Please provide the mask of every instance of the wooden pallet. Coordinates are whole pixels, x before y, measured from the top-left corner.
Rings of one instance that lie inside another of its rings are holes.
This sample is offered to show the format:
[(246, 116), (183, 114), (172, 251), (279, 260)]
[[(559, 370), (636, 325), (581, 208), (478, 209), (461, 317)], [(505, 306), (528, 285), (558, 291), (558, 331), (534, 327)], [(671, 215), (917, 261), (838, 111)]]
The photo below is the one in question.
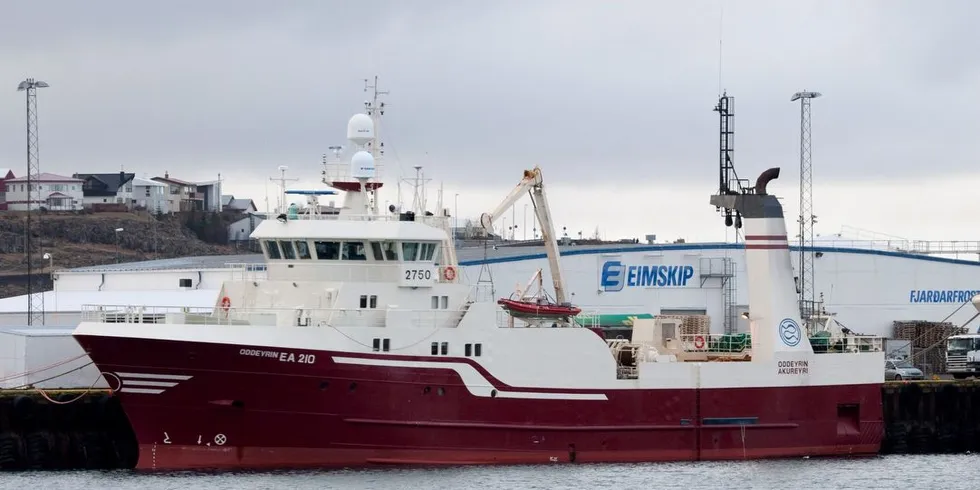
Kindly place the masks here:
[[(934, 374), (942, 374), (946, 372), (946, 355), (945, 340), (950, 336), (965, 333), (966, 329), (956, 326), (949, 322), (913, 321), (893, 321), (894, 329), (893, 338), (910, 341), (915, 365), (921, 368), (927, 375)], [(924, 353), (924, 349), (930, 349)]]
[(676, 319), (681, 321), (680, 335), (708, 335), (710, 332), (710, 327), (711, 321), (710, 316), (694, 314), (692, 315), (658, 315), (654, 318), (669, 319)]

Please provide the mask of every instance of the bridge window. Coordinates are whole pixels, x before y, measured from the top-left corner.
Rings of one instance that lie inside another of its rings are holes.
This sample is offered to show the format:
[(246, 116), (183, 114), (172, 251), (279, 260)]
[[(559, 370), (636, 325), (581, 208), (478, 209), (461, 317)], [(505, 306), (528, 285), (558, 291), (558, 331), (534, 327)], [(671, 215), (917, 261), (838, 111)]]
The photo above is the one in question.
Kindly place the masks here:
[(441, 355), (448, 355), (448, 342), (442, 342), (441, 345)]
[(367, 258), (365, 254), (366, 250), (363, 242), (345, 242), (343, 247), (341, 260), (366, 260)]
[(288, 260), (295, 260), (296, 258), (295, 252), (293, 247), (293, 243), (289, 241), (280, 241), (280, 246), (282, 250), (284, 258)]
[(431, 345), (431, 349), (430, 351), (431, 355), (438, 355), (438, 352), (439, 346), (438, 342), (432, 342)]
[(437, 245), (436, 243), (422, 243), (420, 249), (419, 257), (418, 260), (423, 261), (431, 261), (434, 255)]
[(464, 355), (469, 358), (472, 354), (472, 344), (467, 343), (464, 347)]
[(474, 356), (479, 357), (482, 355), (482, 344), (480, 343), (476, 343), (478, 344), (474, 344)]
[(267, 254), (270, 259), (275, 259), (277, 260), (282, 258), (277, 242), (274, 240), (265, 240), (265, 247), (267, 251)]
[(307, 241), (295, 241), (296, 252), (299, 259), (311, 259), (310, 249)]
[(419, 248), (419, 243), (415, 242), (402, 242), (402, 251), (403, 261), (415, 261), (419, 259), (417, 259)]
[(383, 261), (384, 257), (382, 249), (380, 242), (370, 242), (371, 247), (373, 255), (373, 259), (376, 261)]
[(315, 241), (314, 245), (318, 259), (323, 260), (336, 260), (339, 258), (340, 244), (339, 242), (325, 241)]
[(395, 242), (384, 241), (386, 242), (371, 242), (371, 246), (375, 262), (384, 260), (393, 261), (398, 261), (397, 252), (397, 248)]

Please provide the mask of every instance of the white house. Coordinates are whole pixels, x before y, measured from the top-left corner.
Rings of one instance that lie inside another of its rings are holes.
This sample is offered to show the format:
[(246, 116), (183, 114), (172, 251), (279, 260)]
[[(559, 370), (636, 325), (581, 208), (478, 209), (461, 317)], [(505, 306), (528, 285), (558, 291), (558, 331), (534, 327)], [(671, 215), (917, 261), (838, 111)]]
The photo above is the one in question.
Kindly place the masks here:
[(170, 213), (169, 202), (169, 197), (167, 193), (168, 185), (152, 180), (134, 177), (132, 181), (133, 187), (133, 198), (135, 206), (143, 208), (152, 213)]
[(250, 240), (249, 236), (258, 224), (262, 222), (265, 216), (253, 213), (248, 213), (246, 216), (228, 225), (228, 237), (229, 243), (240, 242), (247, 242)]
[(26, 176), (10, 179), (5, 181), (8, 210), (24, 211), (41, 207), (52, 211), (81, 209), (83, 200), (83, 180), (49, 173), (41, 173), (36, 180), (31, 182), (31, 186), (39, 185), (40, 201), (36, 199), (37, 194), (30, 195), (30, 203)]

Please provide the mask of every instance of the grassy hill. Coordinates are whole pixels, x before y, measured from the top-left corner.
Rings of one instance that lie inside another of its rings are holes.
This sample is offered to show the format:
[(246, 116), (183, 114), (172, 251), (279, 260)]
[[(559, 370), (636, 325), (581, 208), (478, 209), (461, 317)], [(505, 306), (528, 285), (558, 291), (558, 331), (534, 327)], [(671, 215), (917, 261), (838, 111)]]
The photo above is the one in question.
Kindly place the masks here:
[[(211, 255), (235, 253), (234, 247), (218, 244), (226, 242), (228, 225), (235, 217), (216, 213), (185, 213), (178, 215), (154, 216), (144, 212), (94, 213), (72, 213), (47, 212), (40, 215), (42, 253), (34, 253), (33, 267), (45, 273), (59, 269), (163, 258), (200, 255)], [(25, 293), (26, 289), (22, 276), (26, 273), (27, 263), (24, 242), (25, 212), (0, 211), (0, 298)], [(51, 262), (41, 259), (44, 252), (52, 254)], [(117, 242), (116, 228), (122, 228)]]

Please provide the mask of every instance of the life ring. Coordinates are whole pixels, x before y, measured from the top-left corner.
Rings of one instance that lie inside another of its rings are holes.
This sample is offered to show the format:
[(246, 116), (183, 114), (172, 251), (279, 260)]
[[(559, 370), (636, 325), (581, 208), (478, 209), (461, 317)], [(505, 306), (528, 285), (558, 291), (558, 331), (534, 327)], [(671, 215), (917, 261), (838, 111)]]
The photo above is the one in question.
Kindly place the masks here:
[(445, 268), (444, 267), (443, 276), (446, 281), (453, 281), (456, 277), (456, 271), (454, 267), (450, 266)]
[(703, 349), (705, 346), (705, 340), (703, 336), (697, 335), (694, 340), (694, 345), (696, 349)]
[(221, 299), (221, 308), (226, 312), (228, 312), (231, 306), (231, 301), (229, 297), (225, 296)]

